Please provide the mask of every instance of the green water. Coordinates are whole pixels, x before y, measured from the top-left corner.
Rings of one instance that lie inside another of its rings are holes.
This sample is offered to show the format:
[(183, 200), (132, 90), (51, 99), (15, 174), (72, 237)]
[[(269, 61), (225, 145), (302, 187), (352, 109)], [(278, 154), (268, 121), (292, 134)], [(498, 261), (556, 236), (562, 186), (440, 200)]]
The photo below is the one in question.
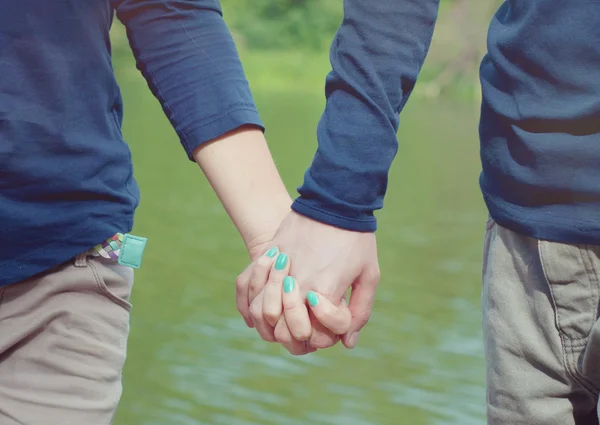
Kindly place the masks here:
[[(124, 372), (124, 393), (116, 425), (296, 425), (305, 424), (382, 425), (395, 424), (467, 425), (484, 423), (484, 381), (479, 307), (481, 242), (486, 214), (476, 182), (480, 170), (474, 106), (441, 100), (428, 102), (414, 97), (402, 114), (399, 154), (392, 170), (384, 211), (379, 212), (378, 239), (382, 278), (373, 315), (355, 350), (347, 351), (341, 346), (296, 359), (275, 345), (264, 344), (253, 330), (246, 329), (234, 306), (234, 278), (247, 264), (247, 255), (237, 234), (197, 166), (188, 161), (163, 113), (136, 72), (129, 69), (118, 72), (125, 98), (125, 139), (130, 143), (142, 196), (134, 233), (149, 237), (143, 268), (137, 273), (128, 360)], [(316, 147), (314, 130), (324, 103), (319, 86), (312, 92), (256, 90), (255, 96), (268, 130), (267, 136), (283, 178), (293, 193)]]

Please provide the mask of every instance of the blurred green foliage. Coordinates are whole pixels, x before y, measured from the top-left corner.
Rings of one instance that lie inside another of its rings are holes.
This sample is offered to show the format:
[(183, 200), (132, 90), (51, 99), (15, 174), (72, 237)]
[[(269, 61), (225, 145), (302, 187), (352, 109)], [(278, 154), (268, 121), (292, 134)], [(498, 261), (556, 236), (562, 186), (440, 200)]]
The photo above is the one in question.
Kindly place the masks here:
[[(224, 17), (234, 37), (245, 68), (251, 70), (253, 87), (267, 86), (274, 90), (293, 86), (322, 91), (325, 75), (330, 70), (327, 52), (334, 36), (342, 21), (343, 15), (343, 0), (221, 0)], [(485, 52), (486, 31), (490, 18), (503, 0), (440, 0), (440, 12), (431, 47), (415, 94), (436, 98), (443, 93), (479, 102), (479, 90), (478, 69), (481, 58)], [(117, 20), (113, 26), (111, 37), (114, 56), (118, 58), (130, 58), (130, 51), (124, 29)]]
[(342, 18), (343, 11), (342, 0), (223, 0), (222, 3), (226, 20), (241, 40), (247, 47), (255, 49), (269, 49), (296, 48), (300, 46), (313, 50), (320, 50), (331, 42), (331, 36), (339, 26)]

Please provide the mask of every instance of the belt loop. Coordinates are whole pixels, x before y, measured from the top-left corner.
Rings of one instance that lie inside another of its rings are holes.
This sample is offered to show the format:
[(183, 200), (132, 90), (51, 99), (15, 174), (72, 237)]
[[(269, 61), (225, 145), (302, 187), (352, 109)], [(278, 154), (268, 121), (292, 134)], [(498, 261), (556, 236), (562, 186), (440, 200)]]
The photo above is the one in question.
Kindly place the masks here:
[(74, 266), (77, 267), (82, 268), (87, 266), (87, 256), (88, 256), (87, 252), (83, 252), (85, 253), (78, 254), (75, 258), (74, 262)]

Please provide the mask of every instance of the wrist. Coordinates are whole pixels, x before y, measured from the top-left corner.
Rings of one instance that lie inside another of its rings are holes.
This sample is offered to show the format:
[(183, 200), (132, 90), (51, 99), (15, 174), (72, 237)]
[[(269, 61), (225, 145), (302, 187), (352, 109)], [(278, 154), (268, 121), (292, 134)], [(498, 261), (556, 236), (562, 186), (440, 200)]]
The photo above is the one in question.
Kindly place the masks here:
[(339, 229), (356, 232), (369, 233), (375, 232), (377, 228), (377, 221), (372, 212), (363, 211), (359, 215), (353, 209), (343, 210), (339, 208), (333, 208), (325, 202), (320, 202), (316, 199), (307, 199), (299, 196), (292, 204), (292, 210), (296, 213), (320, 223), (328, 225)]
[(260, 212), (253, 217), (248, 217), (238, 228), (249, 254), (252, 259), (262, 254), (265, 249), (267, 249), (274, 236), (284, 219), (288, 216), (291, 211), (292, 200), (287, 193), (283, 194), (276, 199), (274, 199), (268, 205), (264, 205)]

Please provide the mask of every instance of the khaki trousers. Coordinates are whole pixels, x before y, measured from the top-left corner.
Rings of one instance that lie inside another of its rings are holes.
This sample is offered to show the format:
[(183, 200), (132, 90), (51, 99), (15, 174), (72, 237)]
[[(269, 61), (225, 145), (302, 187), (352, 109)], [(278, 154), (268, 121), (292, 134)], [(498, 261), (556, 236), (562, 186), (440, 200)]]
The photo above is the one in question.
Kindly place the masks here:
[(487, 374), (487, 405), (488, 425), (598, 425), (597, 403), (600, 386), (600, 328), (599, 313), (600, 291), (600, 246), (570, 245), (534, 239), (521, 235), (499, 225), (489, 219), (484, 249), (482, 306), (483, 314), (483, 327)]
[(130, 297), (133, 281), (133, 270), (111, 261), (82, 254), (72, 261), (57, 267), (39, 276), (0, 289), (0, 425), (111, 425), (122, 392), (121, 375), (126, 356), (126, 345), (129, 331)]

